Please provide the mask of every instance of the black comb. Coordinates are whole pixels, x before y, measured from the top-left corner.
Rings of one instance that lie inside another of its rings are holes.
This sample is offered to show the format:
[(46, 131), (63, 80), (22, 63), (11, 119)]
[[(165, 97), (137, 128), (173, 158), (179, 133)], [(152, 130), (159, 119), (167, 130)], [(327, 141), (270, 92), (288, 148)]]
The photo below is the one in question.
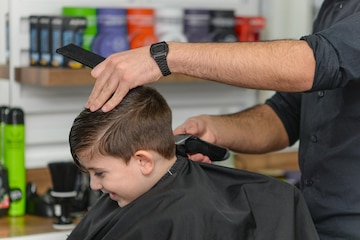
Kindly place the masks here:
[(76, 61), (90, 68), (93, 68), (100, 63), (105, 60), (105, 58), (95, 53), (82, 48), (72, 43), (67, 45), (60, 48), (56, 49), (56, 53), (60, 54), (68, 58)]

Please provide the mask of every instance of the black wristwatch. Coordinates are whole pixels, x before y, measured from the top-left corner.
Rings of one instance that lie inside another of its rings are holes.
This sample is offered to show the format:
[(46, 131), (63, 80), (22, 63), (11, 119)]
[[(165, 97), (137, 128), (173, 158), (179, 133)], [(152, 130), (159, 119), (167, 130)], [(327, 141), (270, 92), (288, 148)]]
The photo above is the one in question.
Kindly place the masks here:
[(159, 67), (161, 71), (163, 76), (166, 76), (171, 74), (171, 73), (168, 66), (166, 58), (169, 50), (167, 43), (163, 41), (163, 42), (156, 43), (151, 45), (150, 49), (150, 53), (151, 55), (154, 59)]

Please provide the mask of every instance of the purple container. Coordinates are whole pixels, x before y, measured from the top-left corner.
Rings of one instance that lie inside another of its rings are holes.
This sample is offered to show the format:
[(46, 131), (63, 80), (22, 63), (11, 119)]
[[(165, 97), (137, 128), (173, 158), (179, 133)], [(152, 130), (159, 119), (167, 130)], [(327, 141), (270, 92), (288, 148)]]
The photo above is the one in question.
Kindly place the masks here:
[(98, 8), (97, 11), (97, 26), (98, 32), (93, 41), (91, 49), (96, 53), (104, 57), (107, 57), (112, 54), (118, 52), (124, 51), (129, 49), (129, 43), (127, 33), (127, 26), (126, 21), (127, 13), (126, 9), (116, 8)]
[(202, 9), (185, 9), (184, 12), (184, 32), (189, 42), (207, 42), (211, 41), (210, 36), (210, 28), (211, 12), (210, 10)]

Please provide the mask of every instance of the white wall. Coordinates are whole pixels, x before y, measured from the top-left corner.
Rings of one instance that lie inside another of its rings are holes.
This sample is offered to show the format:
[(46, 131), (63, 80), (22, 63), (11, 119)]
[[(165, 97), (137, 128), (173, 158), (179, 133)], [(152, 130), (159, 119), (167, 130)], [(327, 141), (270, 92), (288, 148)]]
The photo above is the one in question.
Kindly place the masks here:
[(267, 20), (267, 26), (263, 34), (263, 39), (298, 39), (302, 36), (311, 33), (313, 18), (313, 13), (312, 9), (314, 0), (262, 0), (262, 11)]
[[(6, 62), (5, 49), (5, 16), (8, 11), (8, 0), (0, 0), (0, 51), (0, 64)], [(4, 79), (0, 79), (0, 105), (7, 105), (9, 102), (9, 81)]]
[(4, 79), (0, 79), (0, 105), (8, 105), (9, 103), (9, 81)]
[[(312, 29), (312, 25), (314, 18), (314, 12), (313, 8), (315, 4), (317, 8), (322, 0), (262, 0), (261, 11), (266, 18), (266, 27), (261, 36), (263, 40), (280, 39), (298, 39), (303, 36), (311, 33)], [(272, 91), (259, 91), (259, 102), (263, 102), (275, 93)]]

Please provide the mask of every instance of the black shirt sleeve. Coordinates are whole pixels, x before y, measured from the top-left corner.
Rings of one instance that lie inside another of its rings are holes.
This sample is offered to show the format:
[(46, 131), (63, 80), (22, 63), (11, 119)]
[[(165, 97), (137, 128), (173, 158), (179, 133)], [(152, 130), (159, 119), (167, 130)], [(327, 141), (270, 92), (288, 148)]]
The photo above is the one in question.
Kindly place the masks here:
[(359, 62), (360, 56), (360, 42), (359, 38), (360, 34), (360, 13), (357, 13), (340, 21), (328, 28), (308, 36), (301, 37), (301, 39), (306, 41), (313, 50), (316, 61), (316, 68), (314, 82), (311, 91), (340, 88), (347, 85), (351, 81), (355, 81), (360, 82), (360, 66)]
[(279, 117), (283, 123), (286, 130), (289, 138), (290, 146), (294, 144), (299, 138), (299, 129), (300, 117), (301, 93), (288, 93), (278, 92), (265, 102), (276, 112)]

